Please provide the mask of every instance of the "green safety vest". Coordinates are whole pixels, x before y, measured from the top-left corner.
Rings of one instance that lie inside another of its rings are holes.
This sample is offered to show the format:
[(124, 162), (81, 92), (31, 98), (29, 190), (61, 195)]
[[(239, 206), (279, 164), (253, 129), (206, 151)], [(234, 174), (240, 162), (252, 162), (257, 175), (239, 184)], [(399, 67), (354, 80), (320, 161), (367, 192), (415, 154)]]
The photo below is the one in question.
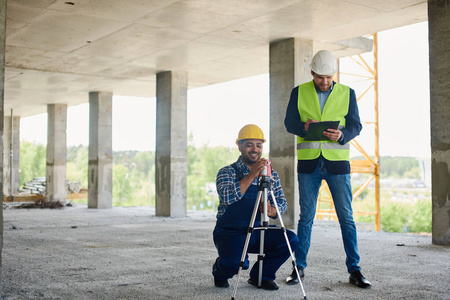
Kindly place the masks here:
[[(334, 84), (333, 89), (329, 96), (321, 113), (318, 96), (313, 81), (310, 81), (299, 86), (298, 93), (298, 108), (302, 123), (307, 121), (309, 118), (319, 121), (340, 121), (339, 129), (345, 128), (346, 122), (345, 116), (347, 115), (349, 106), (350, 91), (349, 87), (338, 83)], [(329, 140), (325, 141), (305, 141), (303, 137), (297, 136), (297, 154), (299, 160), (311, 160), (319, 157), (321, 153), (326, 160), (337, 161), (349, 160), (350, 144), (341, 145), (339, 142)]]

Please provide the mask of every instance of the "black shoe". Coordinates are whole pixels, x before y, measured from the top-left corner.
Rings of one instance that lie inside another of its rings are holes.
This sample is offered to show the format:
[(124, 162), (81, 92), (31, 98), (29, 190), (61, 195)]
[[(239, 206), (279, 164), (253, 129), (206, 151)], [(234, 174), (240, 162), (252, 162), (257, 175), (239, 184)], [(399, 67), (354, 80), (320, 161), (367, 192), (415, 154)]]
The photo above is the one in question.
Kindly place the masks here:
[[(291, 275), (286, 278), (286, 284), (290, 285), (294, 285), (299, 283), (299, 279), (297, 277), (297, 273), (294, 267)], [(303, 280), (304, 276), (304, 271), (298, 267), (297, 267), (299, 275), (301, 280)]]
[(258, 286), (258, 280), (257, 280), (250, 278), (248, 279), (248, 283), (259, 288), (262, 288), (266, 290), (278, 290), (279, 288), (277, 284), (273, 281), (267, 280), (262, 280), (261, 285), (261, 287)]
[(214, 283), (216, 287), (222, 288), (226, 288), (230, 286), (229, 285), (228, 280), (220, 280), (214, 279)]
[(360, 271), (355, 271), (350, 275), (349, 280), (349, 282), (361, 288), (371, 288), (371, 283), (362, 275)]

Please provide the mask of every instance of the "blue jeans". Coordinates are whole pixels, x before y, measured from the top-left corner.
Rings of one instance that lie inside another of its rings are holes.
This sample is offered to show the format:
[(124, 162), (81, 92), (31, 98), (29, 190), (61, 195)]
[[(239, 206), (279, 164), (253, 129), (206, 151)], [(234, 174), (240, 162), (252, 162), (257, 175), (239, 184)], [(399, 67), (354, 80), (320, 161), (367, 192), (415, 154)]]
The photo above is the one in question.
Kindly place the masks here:
[(316, 169), (311, 173), (298, 173), (300, 213), (300, 218), (298, 224), (298, 231), (299, 245), (295, 251), (296, 262), (300, 269), (305, 269), (307, 265), (306, 260), (310, 245), (312, 228), (316, 210), (318, 194), (323, 178), (327, 182), (331, 192), (336, 212), (339, 220), (346, 258), (346, 264), (348, 272), (351, 273), (361, 269), (358, 265), (360, 258), (358, 252), (356, 227), (353, 218), (352, 205), (352, 194), (350, 178), (350, 174), (330, 174), (326, 168), (323, 158), (321, 158)]

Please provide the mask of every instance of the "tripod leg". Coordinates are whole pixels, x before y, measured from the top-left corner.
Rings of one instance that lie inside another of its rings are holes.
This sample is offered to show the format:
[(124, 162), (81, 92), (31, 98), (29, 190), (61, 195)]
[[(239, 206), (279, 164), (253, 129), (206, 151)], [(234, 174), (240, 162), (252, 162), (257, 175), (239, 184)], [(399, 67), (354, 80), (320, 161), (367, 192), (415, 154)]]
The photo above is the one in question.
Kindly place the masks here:
[[(296, 260), (290, 245), (288, 235), (287, 237), (287, 232), (283, 221), (277, 204), (275, 202), (275, 206), (278, 218), (285, 237), (286, 243), (289, 250), (293, 265), (297, 275), (298, 280), (299, 278), (300, 287), (301, 287), (304, 298), (305, 299), (307, 299), (306, 296), (302, 282), (300, 279), (300, 277), (296, 263)], [(272, 199), (276, 199), (272, 190), (270, 191), (272, 198)]]
[(257, 199), (256, 199), (254, 208), (249, 226), (244, 247), (241, 258), (239, 269), (236, 280), (234, 289), (233, 294), (231, 300), (235, 299), (235, 297), (240, 277), (241, 272), (244, 265), (250, 238), (253, 231), (253, 228), (259, 208), (259, 204), (261, 200), (261, 196), (262, 192), (258, 191)]
[(263, 191), (262, 195), (263, 197), (261, 201), (262, 201), (263, 205), (263, 212), (261, 215), (262, 229), (260, 233), (260, 250), (258, 258), (259, 263), (258, 282), (258, 287), (262, 287), (262, 275), (263, 269), (264, 251), (264, 247), (265, 231), (268, 227), (268, 221), (269, 223), (267, 212), (267, 206), (268, 192), (266, 188), (264, 188)]

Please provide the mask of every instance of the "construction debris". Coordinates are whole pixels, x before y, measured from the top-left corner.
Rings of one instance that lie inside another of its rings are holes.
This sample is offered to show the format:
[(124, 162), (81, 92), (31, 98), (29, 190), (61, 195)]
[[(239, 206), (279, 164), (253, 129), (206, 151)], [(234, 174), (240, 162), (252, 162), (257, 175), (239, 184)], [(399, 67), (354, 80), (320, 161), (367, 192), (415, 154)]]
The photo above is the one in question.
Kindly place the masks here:
[[(23, 188), (19, 190), (19, 192), (24, 193), (43, 195), (45, 195), (46, 189), (46, 178), (44, 177), (34, 177), (31, 181), (24, 183)], [(72, 182), (68, 180), (67, 181), (67, 194), (75, 193), (79, 193), (81, 189), (81, 183), (79, 182)]]
[(81, 189), (81, 183), (79, 182), (72, 182), (68, 180), (67, 181), (67, 186), (68, 194), (75, 193), (79, 193)]
[(15, 208), (52, 208), (50, 209), (61, 208), (65, 206), (59, 201), (48, 201), (41, 199), (42, 200), (38, 200), (33, 203), (25, 203), (18, 206), (15, 206)]

